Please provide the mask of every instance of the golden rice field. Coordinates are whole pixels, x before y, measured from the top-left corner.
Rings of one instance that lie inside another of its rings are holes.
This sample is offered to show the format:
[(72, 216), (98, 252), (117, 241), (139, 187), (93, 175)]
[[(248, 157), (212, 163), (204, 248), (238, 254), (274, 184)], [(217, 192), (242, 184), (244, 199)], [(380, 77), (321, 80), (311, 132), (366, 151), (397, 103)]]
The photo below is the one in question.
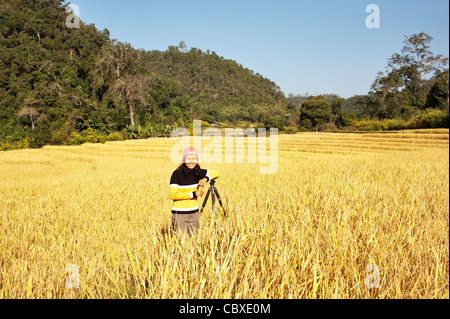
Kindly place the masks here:
[(216, 231), (210, 202), (201, 217), (201, 226), (198, 235), (192, 238), (175, 237), (170, 231), (169, 179), (176, 166), (170, 159), (169, 153), (176, 140), (157, 139), (89, 144), (71, 147), (46, 147), (42, 149), (0, 152), (0, 298), (245, 298), (273, 299), (284, 298), (306, 299), (313, 298), (449, 298), (449, 129), (358, 134), (306, 133), (279, 136), (279, 160), (277, 174), (259, 175), (260, 164), (202, 164), (203, 168), (220, 170), (221, 176), (216, 184), (227, 211), (227, 215), (218, 214)]

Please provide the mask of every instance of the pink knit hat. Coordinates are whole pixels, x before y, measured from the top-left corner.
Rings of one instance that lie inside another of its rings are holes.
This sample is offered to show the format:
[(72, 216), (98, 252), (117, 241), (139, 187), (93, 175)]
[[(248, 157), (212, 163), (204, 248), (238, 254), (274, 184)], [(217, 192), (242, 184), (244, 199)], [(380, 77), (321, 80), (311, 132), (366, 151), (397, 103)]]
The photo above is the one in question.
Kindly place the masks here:
[(184, 149), (183, 154), (183, 162), (185, 162), (185, 158), (190, 155), (194, 155), (197, 159), (198, 161), (198, 157), (199, 158), (197, 149), (196, 149), (192, 147), (190, 148), (188, 148)]

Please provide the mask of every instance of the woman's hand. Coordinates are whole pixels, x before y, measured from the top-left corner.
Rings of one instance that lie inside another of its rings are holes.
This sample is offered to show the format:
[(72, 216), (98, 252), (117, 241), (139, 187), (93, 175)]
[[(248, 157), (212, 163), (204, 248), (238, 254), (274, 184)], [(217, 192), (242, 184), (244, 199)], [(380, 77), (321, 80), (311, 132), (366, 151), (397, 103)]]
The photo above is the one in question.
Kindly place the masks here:
[(207, 182), (207, 180), (208, 179), (204, 178), (203, 179), (199, 181), (199, 184), (198, 182), (199, 187), (203, 187)]
[(203, 178), (203, 179), (199, 181), (196, 193), (197, 198), (198, 197), (202, 197), (204, 195), (204, 191), (203, 188), (206, 183), (207, 183), (207, 179), (205, 178)]
[(196, 196), (198, 197), (202, 197), (204, 194), (204, 190), (201, 188), (199, 188), (196, 192)]

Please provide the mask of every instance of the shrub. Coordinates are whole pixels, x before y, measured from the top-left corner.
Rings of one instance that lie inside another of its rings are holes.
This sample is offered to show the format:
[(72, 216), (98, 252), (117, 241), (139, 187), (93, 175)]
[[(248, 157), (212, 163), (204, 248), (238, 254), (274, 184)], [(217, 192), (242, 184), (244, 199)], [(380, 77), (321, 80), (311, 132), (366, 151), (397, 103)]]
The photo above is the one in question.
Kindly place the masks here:
[(129, 139), (139, 139), (140, 133), (140, 127), (137, 127), (127, 126), (125, 130), (126, 137)]
[(121, 132), (119, 132), (115, 131), (117, 132), (113, 132), (108, 135), (106, 139), (109, 141), (123, 141), (125, 139)]
[(384, 119), (382, 120), (367, 120), (355, 121), (351, 124), (358, 129), (364, 131), (377, 131), (396, 130), (400, 130), (404, 129), (406, 125), (403, 120), (399, 119)]
[(73, 130), (69, 138), (68, 145), (79, 145), (84, 143), (85, 141), (84, 137), (81, 136), (78, 132), (74, 131)]
[(53, 131), (51, 135), (51, 138), (50, 143), (53, 145), (65, 145), (68, 143), (69, 137), (68, 135), (63, 132), (59, 130), (57, 131)]
[(85, 132), (86, 136), (85, 137), (85, 141), (88, 143), (105, 143), (106, 141), (106, 137), (98, 133), (93, 129), (92, 128), (88, 128)]
[(295, 127), (287, 126), (289, 127), (285, 127), (284, 133), (289, 134), (294, 134), (298, 132), (298, 129)]
[(20, 149), (25, 149), (30, 148), (32, 143), (34, 142), (34, 138), (25, 137), (25, 138), (20, 141), (17, 142), (17, 148)]
[(428, 108), (423, 110), (420, 115), (414, 117), (408, 124), (408, 128), (414, 129), (429, 128), (449, 128), (449, 118), (447, 112), (442, 110)]
[(26, 137), (21, 140), (13, 142), (1, 142), (0, 145), (0, 151), (14, 150), (21, 149), (27, 149), (32, 147), (36, 139), (28, 137)]
[(14, 144), (8, 143), (0, 143), (0, 150), (3, 151), (13, 150), (17, 148), (16, 147)]

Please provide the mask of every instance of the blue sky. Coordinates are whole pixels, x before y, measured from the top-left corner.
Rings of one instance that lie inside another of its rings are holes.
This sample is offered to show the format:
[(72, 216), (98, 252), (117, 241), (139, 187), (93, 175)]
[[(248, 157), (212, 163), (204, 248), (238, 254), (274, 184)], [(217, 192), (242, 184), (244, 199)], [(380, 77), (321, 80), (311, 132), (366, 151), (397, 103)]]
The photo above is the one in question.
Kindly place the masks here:
[[(81, 21), (94, 24), (100, 30), (106, 28), (111, 32), (111, 37), (130, 44), (137, 49), (154, 50), (165, 50), (171, 45), (177, 46), (183, 40), (188, 48), (195, 47), (203, 51), (210, 50), (227, 59), (231, 59), (275, 82), (285, 94), (314, 94), (335, 93), (345, 98), (358, 94), (367, 94), (377, 73), (384, 70), (390, 55), (402, 51), (404, 36), (424, 32), (434, 38), (430, 45), (432, 52), (449, 57), (449, 0), (325, 0), (311, 1), (289, 0), (229, 0), (225, 1), (187, 0), (156, 1), (152, 0), (74, 0), (70, 2), (79, 6)], [(380, 10), (380, 28), (366, 28), (366, 19), (370, 14), (365, 11), (368, 4), (377, 4)]]

